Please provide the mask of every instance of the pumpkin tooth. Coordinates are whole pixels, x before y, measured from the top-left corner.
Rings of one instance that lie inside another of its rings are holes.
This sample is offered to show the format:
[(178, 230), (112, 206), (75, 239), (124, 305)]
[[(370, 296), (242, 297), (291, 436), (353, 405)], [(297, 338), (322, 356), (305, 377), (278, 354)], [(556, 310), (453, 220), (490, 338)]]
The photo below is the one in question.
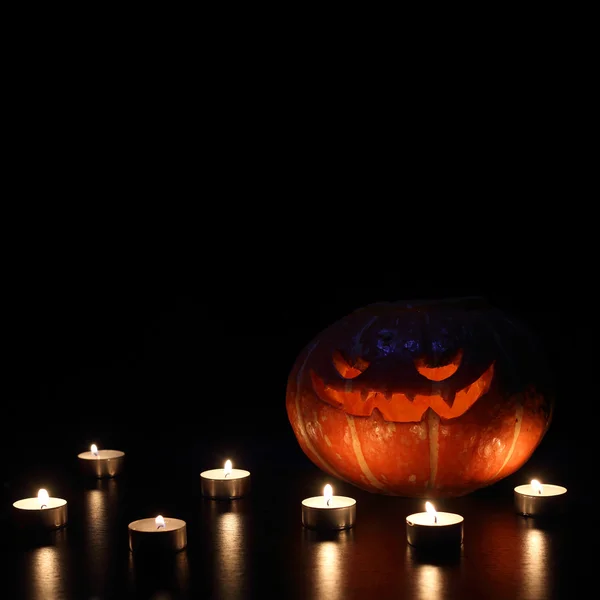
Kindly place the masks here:
[(393, 400), (394, 393), (388, 388), (383, 390), (382, 394), (388, 403), (391, 403)]
[(364, 389), (360, 391), (361, 400), (364, 402), (365, 402), (371, 397), (372, 393), (370, 390), (368, 390)]
[(411, 393), (406, 392), (403, 394), (411, 403), (414, 402), (415, 394), (411, 394)]
[(456, 394), (456, 392), (451, 390), (445, 389), (442, 388), (439, 392), (444, 402), (451, 408), (453, 407), (454, 402)]

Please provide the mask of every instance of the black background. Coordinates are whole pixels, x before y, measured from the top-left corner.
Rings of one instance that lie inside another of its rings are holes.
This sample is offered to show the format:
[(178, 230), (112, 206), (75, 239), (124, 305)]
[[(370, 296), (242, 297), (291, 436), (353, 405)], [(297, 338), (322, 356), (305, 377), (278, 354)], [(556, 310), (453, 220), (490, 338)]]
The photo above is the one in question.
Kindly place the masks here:
[[(554, 422), (530, 461), (513, 477), (456, 505), (473, 524), (495, 498), (502, 503), (498, 529), (480, 519), (467, 540), (466, 582), (453, 566), (445, 596), (502, 596), (526, 571), (505, 558), (527, 546), (510, 507), (511, 486), (534, 477), (566, 485), (577, 510), (594, 506), (589, 481), (597, 469), (595, 444), (597, 303), (596, 228), (588, 188), (591, 171), (586, 81), (558, 47), (554, 56), (518, 55), (514, 69), (501, 44), (499, 54), (467, 57), (445, 65), (437, 58), (423, 69), (408, 59), (390, 70), (360, 57), (326, 65), (318, 76), (305, 60), (304, 42), (286, 56), (257, 44), (195, 47), (196, 35), (180, 37), (171, 58), (149, 30), (149, 43), (117, 50), (105, 35), (80, 54), (88, 29), (77, 27), (78, 39), (68, 36), (39, 48), (20, 41), (5, 116), (2, 290), (3, 379), (0, 447), (3, 524), (9, 525), (11, 503), (44, 487), (68, 500), (72, 515), (51, 590), (73, 589), (65, 598), (90, 597), (105, 579), (117, 598), (130, 596), (126, 522), (163, 509), (190, 518), (189, 558), (197, 572), (194, 587), (208, 596), (226, 576), (209, 559), (214, 547), (207, 539), (217, 519), (198, 511), (198, 473), (228, 459), (254, 473), (253, 505), (244, 509), (254, 525), (251, 544), (241, 552), (257, 585), (240, 598), (280, 591), (311, 598), (317, 571), (298, 554), (298, 501), (322, 486), (322, 477), (299, 449), (285, 411), (285, 383), (297, 355), (323, 328), (356, 308), (377, 301), (479, 295), (527, 322), (541, 337), (555, 379), (557, 401)], [(337, 482), (341, 491), (359, 497), (363, 527), (349, 551), (364, 564), (355, 598), (391, 596), (411, 582), (410, 566), (396, 570), (396, 556), (380, 558), (381, 547), (405, 551), (387, 518), (401, 524), (411, 502), (368, 495)], [(76, 455), (92, 444), (126, 451), (129, 472), (119, 491), (110, 544), (102, 535), (91, 536), (84, 517), (87, 493), (76, 476)], [(551, 541), (558, 550), (535, 573), (559, 578), (558, 599), (593, 575), (590, 555), (581, 556), (594, 520), (583, 527), (564, 525)], [(30, 582), (37, 554), (14, 543), (19, 537), (4, 537), (14, 598), (39, 598)], [(109, 557), (107, 570), (94, 573), (77, 558), (89, 550)], [(134, 597), (149, 598), (161, 585), (143, 580)], [(276, 478), (285, 485), (278, 503), (267, 488)], [(487, 536), (500, 533), (503, 555)], [(498, 573), (507, 588), (489, 584)], [(427, 585), (415, 584), (413, 591), (428, 595)]]

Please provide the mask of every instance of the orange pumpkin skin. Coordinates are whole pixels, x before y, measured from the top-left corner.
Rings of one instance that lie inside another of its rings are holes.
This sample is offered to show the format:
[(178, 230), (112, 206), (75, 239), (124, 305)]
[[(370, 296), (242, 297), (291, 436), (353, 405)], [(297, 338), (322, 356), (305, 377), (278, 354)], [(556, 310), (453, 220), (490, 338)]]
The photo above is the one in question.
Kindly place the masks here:
[(550, 426), (554, 403), (546, 365), (537, 339), (527, 327), (479, 299), (428, 303), (375, 303), (354, 312), (323, 330), (298, 356), (288, 377), (286, 397), (287, 415), (302, 450), (315, 465), (331, 475), (370, 492), (397, 496), (439, 498), (461, 496), (496, 482), (515, 472), (529, 459)]

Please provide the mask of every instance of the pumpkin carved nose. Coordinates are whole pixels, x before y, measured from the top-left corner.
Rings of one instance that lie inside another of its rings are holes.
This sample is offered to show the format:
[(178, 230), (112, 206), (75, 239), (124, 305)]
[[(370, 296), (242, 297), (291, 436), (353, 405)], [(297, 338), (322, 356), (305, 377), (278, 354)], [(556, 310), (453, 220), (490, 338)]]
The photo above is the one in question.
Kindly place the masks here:
[(446, 379), (453, 375), (458, 369), (461, 363), (463, 355), (463, 351), (459, 350), (449, 363), (442, 366), (428, 366), (424, 358), (419, 358), (415, 360), (415, 367), (420, 374), (429, 380), (438, 382)]

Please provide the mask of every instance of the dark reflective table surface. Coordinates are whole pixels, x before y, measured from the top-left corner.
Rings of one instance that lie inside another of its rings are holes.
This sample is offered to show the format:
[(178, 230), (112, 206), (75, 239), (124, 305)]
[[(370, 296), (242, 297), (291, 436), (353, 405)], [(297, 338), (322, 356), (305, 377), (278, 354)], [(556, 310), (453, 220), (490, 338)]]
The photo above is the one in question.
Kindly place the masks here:
[[(85, 480), (65, 456), (62, 465), (47, 461), (31, 465), (12, 480), (4, 495), (2, 546), (5, 598), (21, 600), (216, 598), (230, 600), (265, 597), (332, 600), (352, 598), (457, 598), (524, 599), (567, 598), (592, 580), (595, 567), (592, 553), (587, 549), (591, 528), (585, 525), (584, 513), (593, 511), (577, 476), (561, 473), (570, 487), (569, 514), (542, 522), (515, 514), (511, 489), (547, 460), (542, 452), (518, 473), (493, 486), (464, 497), (436, 501), (438, 510), (461, 513), (465, 518), (463, 547), (435, 555), (421, 554), (406, 543), (405, 516), (423, 510), (423, 500), (373, 495), (325, 475), (306, 461), (291, 443), (287, 449), (284, 442), (252, 452), (258, 448), (238, 437), (235, 452), (239, 466), (252, 471), (251, 495), (228, 502), (201, 497), (199, 475), (218, 455), (208, 450), (191, 458), (172, 449), (159, 452), (128, 451), (126, 471), (116, 479)], [(39, 537), (25, 536), (13, 525), (7, 500), (23, 497), (42, 484), (69, 502), (69, 522), (65, 528)], [(140, 557), (129, 552), (127, 526), (130, 521), (160, 514), (186, 520), (189, 544), (184, 551), (166, 556)], [(319, 493), (329, 481), (337, 494), (357, 498), (357, 515), (355, 528), (329, 534), (310, 531), (301, 525), (301, 499)], [(251, 449), (243, 462), (244, 446)]]

